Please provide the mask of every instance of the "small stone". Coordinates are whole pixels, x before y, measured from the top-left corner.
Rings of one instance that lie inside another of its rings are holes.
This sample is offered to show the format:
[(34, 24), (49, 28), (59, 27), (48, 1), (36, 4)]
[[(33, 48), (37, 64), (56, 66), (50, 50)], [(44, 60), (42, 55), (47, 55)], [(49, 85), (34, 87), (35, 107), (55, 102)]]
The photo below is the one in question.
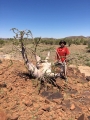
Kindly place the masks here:
[(39, 102), (43, 102), (45, 100), (41, 97), (39, 97)]
[(75, 98), (75, 94), (71, 94), (72, 99), (74, 96)]
[(9, 87), (8, 89), (9, 93), (12, 89), (12, 87)]
[(56, 111), (57, 109), (61, 109), (63, 107), (59, 105), (55, 105), (52, 109), (52, 110)]
[(84, 86), (80, 83), (77, 83), (78, 88), (79, 87), (80, 87)]
[(90, 107), (88, 109), (90, 112)]
[(0, 95), (1, 100), (3, 97), (4, 99), (4, 95)]
[(82, 77), (85, 78), (85, 73), (82, 73)]
[(63, 114), (60, 110), (57, 110), (58, 117), (59, 116), (61, 116), (62, 118)]
[(75, 109), (75, 105), (73, 104), (71, 104), (70, 110), (74, 110)]
[(85, 82), (84, 87), (87, 88), (88, 86), (87, 82), (86, 84)]
[(0, 83), (0, 87), (3, 88), (3, 87), (7, 87), (6, 83)]
[(42, 110), (50, 112), (48, 111), (50, 111), (50, 107), (48, 106), (44, 106), (42, 109)]
[(24, 104), (28, 107), (32, 106), (33, 105), (32, 101), (25, 101)]
[(45, 111), (42, 110), (38, 111), (38, 115), (42, 115), (44, 112)]
[(75, 120), (76, 120), (80, 117), (78, 115), (75, 115)]
[(62, 110), (65, 111), (68, 109), (64, 106), (62, 106)]
[(53, 103), (54, 102), (58, 104), (61, 104), (61, 100), (59, 99), (53, 99)]
[(13, 114), (13, 115), (8, 118), (8, 119), (13, 120), (18, 120), (19, 116), (18, 114)]
[(45, 103), (49, 104), (51, 102), (47, 99), (45, 99)]
[(90, 80), (88, 83), (89, 87), (90, 85)]
[(86, 79), (88, 81), (90, 81), (90, 76), (87, 76)]

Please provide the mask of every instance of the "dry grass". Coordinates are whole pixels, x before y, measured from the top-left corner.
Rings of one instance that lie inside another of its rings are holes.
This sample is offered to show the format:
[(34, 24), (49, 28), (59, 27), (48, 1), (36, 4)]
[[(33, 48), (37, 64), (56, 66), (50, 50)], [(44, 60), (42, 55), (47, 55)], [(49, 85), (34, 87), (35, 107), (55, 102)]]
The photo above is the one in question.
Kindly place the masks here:
[[(69, 59), (71, 59), (69, 62), (69, 64), (79, 65), (83, 65), (83, 66), (85, 65), (90, 66), (90, 53), (87, 53), (86, 45), (70, 45), (72, 46), (68, 47), (70, 51)], [(46, 56), (48, 51), (52, 52), (51, 53), (50, 57), (50, 61), (53, 62), (55, 61), (55, 51), (58, 46), (59, 45), (44, 45), (40, 44), (37, 48), (37, 53), (40, 57), (44, 59)], [(11, 44), (6, 45), (8, 44), (4, 45), (1, 49), (0, 47), (0, 55), (3, 55), (8, 54), (15, 58), (16, 60), (16, 58), (18, 59), (22, 59), (21, 53), (18, 51), (17, 46), (14, 46)], [(34, 49), (32, 48), (34, 48), (32, 44), (29, 44), (26, 46), (27, 50), (28, 56), (30, 60), (33, 60), (32, 54), (30, 48)]]

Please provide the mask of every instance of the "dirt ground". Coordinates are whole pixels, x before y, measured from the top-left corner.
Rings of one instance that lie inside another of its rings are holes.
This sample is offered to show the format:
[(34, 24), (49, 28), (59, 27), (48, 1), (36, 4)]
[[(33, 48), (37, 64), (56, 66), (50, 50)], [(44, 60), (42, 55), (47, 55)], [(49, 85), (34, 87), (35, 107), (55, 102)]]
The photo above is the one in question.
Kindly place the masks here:
[[(57, 85), (60, 86), (60, 90), (56, 87), (52, 87), (52, 85), (48, 83), (47, 85), (48, 87), (47, 91), (45, 87), (43, 87), (39, 94), (39, 81), (33, 78), (33, 79), (29, 76), (22, 60), (21, 56), (19, 56), (20, 60), (11, 60), (11, 56), (5, 55), (8, 54), (8, 50), (4, 52), (3, 48), (0, 52), (1, 59), (0, 62), (0, 120), (48, 120), (84, 120), (86, 116), (86, 120), (90, 120), (90, 77), (89, 73), (88, 76), (89, 77), (85, 76), (84, 71), (79, 72), (81, 71), (76, 67), (68, 66), (68, 82), (66, 82), (62, 79), (58, 77), (56, 80)], [(82, 114), (82, 118), (80, 119), (79, 118)], [(79, 69), (83, 69), (82, 67)], [(7, 57), (8, 59), (5, 58)]]

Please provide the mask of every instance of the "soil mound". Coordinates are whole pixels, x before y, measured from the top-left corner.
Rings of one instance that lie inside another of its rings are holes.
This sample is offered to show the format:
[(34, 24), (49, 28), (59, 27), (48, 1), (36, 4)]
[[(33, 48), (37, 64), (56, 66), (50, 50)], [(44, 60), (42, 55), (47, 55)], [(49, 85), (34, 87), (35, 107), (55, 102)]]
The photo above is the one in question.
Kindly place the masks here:
[(23, 62), (19, 61), (3, 60), (4, 61), (0, 62), (0, 108), (5, 111), (5, 115), (7, 116), (7, 120), (78, 120), (76, 119), (80, 120), (80, 118), (84, 118), (83, 116), (85, 115), (85, 119), (89, 120), (90, 118), (90, 81), (84, 76), (86, 75), (82, 73), (76, 68), (68, 67), (68, 82), (66, 82), (62, 79), (58, 77), (56, 80), (56, 82), (60, 87), (60, 92), (56, 87), (52, 87), (52, 85), (50, 84), (48, 84), (48, 90), (42, 89), (39, 95), (38, 92), (39, 86), (36, 87), (36, 85), (37, 81), (33, 78), (33, 79), (28, 76), (27, 71), (25, 67)]

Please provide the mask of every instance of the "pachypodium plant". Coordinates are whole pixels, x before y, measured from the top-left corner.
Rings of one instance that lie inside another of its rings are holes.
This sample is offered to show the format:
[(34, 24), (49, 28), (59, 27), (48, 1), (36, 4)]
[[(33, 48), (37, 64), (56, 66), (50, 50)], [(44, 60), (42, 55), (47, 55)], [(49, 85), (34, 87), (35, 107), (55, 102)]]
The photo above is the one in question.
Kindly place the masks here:
[[(36, 53), (37, 47), (41, 39), (40, 37), (36, 42), (35, 39), (33, 37), (32, 32), (30, 30), (26, 30), (20, 31), (18, 29), (14, 28), (11, 29), (15, 34), (14, 38), (17, 40), (18, 39), (20, 43), (21, 49), (20, 51), (22, 55), (24, 61), (28, 70), (28, 73), (32, 76), (36, 78), (38, 78), (36, 79), (40, 81), (41, 84), (41, 81), (45, 81), (45, 83), (47, 82), (48, 84), (48, 82), (59, 88), (58, 86), (54, 81), (55, 77), (59, 76), (58, 75), (58, 73), (53, 73), (51, 70), (51, 62), (48, 62), (48, 60), (50, 56), (50, 52), (49, 51), (45, 59), (46, 60), (42, 60)], [(33, 64), (28, 58), (25, 45), (24, 44), (24, 37), (26, 37), (27, 35), (27, 40), (29, 36), (30, 37), (33, 39), (34, 51), (31, 49), (35, 57), (36, 63), (37, 64)]]
[[(29, 74), (30, 74), (35, 77), (38, 78), (43, 78), (45, 74), (46, 77), (46, 75), (49, 76), (55, 77), (57, 74), (51, 72), (51, 63), (49, 62), (48, 61), (50, 54), (50, 53), (49, 51), (45, 59), (46, 60), (41, 60), (41, 58), (36, 54), (36, 50), (39, 43), (41, 39), (40, 37), (38, 40), (39, 41), (35, 41), (33, 37), (32, 32), (30, 30), (26, 30), (20, 31), (18, 29), (14, 28), (11, 29), (15, 34), (14, 38), (17, 40), (18, 39), (20, 43), (22, 56), (27, 67)], [(30, 37), (33, 39), (34, 49), (33, 53), (35, 57), (36, 63), (36, 65), (35, 65), (29, 60), (27, 55), (26, 48), (23, 41), (24, 41), (24, 37), (26, 37), (27, 35), (27, 40), (29, 36)]]

